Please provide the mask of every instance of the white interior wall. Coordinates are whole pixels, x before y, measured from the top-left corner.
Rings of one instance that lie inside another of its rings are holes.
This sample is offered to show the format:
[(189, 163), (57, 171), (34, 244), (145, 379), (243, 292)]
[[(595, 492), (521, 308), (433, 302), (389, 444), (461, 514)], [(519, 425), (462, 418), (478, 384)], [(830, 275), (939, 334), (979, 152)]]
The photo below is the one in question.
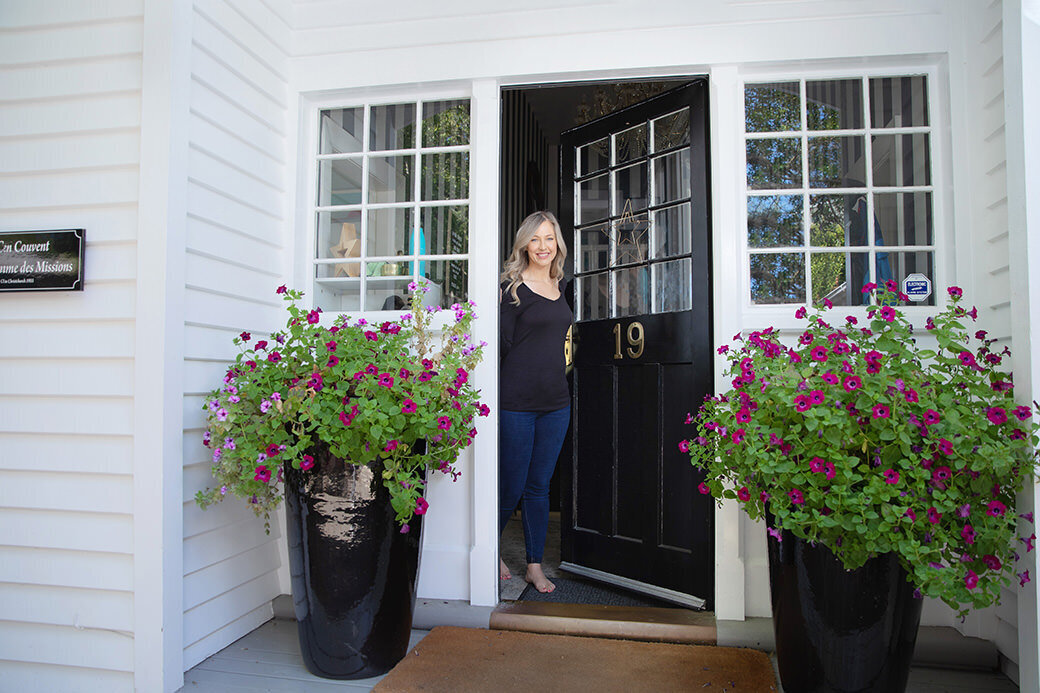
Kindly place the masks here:
[(288, 109), (287, 55), (289, 28), (286, 3), (249, 0), (195, 0), (193, 12), (185, 226), (183, 307), (184, 377), (183, 381), (184, 457), (183, 514), (184, 670), (189, 668), (272, 617), (271, 600), (286, 590), (280, 577), (283, 525), (280, 513), (272, 517), (270, 536), (242, 501), (234, 497), (203, 512), (194, 502), (194, 493), (210, 484), (210, 451), (202, 445), (204, 395), (219, 384), (236, 351), (231, 339), (245, 330), (258, 337), (284, 325), (283, 302), (274, 289), (286, 282), (293, 244), (289, 220), (292, 186), (287, 164), (295, 148)]
[(137, 0), (114, 0), (104, 3), (8, 1), (0, 13), (0, 230), (86, 228), (85, 280), (82, 292), (0, 293), (0, 679), (7, 690), (132, 690), (135, 664), (134, 545), (135, 318), (142, 69), (142, 3)]

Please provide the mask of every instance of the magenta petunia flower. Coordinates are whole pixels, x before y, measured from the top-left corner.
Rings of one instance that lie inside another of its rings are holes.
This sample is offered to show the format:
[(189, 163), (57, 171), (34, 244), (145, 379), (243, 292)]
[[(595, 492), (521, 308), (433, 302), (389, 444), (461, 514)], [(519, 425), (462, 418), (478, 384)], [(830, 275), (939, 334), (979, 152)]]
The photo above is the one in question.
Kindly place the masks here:
[(870, 282), (863, 284), (861, 292), (865, 294), (870, 292), (877, 288), (877, 284)]
[(991, 570), (1000, 570), (1002, 566), (1001, 561), (995, 556), (991, 554), (983, 555), (983, 561), (987, 567)]
[(743, 423), (747, 423), (751, 421), (751, 410), (747, 407), (742, 407), (738, 412), (735, 417), (738, 422)]
[(853, 376), (846, 376), (843, 381), (843, 386), (846, 391), (851, 392), (862, 387), (862, 380), (857, 376), (851, 375)]
[(271, 352), (266, 359), (270, 362), (275, 363), (281, 360), (281, 354), (277, 350)]
[(478, 415), (484, 417), (488, 416), (490, 412), (490, 408), (485, 404), (480, 404), (479, 408)]
[(799, 338), (799, 343), (803, 345), (810, 345), (814, 340), (814, 336), (811, 331), (806, 330)]
[(300, 470), (306, 471), (314, 467), (314, 458), (310, 455), (304, 454), (301, 461), (300, 466)]
[(244, 342), (248, 342), (251, 338), (251, 334), (247, 331), (243, 331), (240, 335), (240, 339)]
[(826, 461), (823, 469), (825, 476), (826, 480), (832, 480), (835, 476), (836, 472), (835, 468), (834, 463), (830, 461)]
[(821, 404), (825, 399), (825, 394), (820, 390), (811, 390), (809, 394), (809, 399), (812, 405)]
[(789, 496), (793, 504), (799, 505), (804, 503), (804, 496), (802, 492), (798, 489), (793, 489), (786, 494)]
[(276, 289), (276, 293), (279, 294), (285, 294), (287, 290), (286, 286), (285, 285), (281, 285)]
[(824, 460), (818, 456), (814, 456), (810, 461), (809, 466), (811, 472), (818, 473), (824, 471)]
[(689, 440), (683, 440), (678, 443), (678, 447), (681, 453), (689, 453)]
[(410, 531), (410, 527), (408, 524), (404, 524), (399, 531), (402, 534), (408, 534)]
[(1016, 574), (1020, 579), (1020, 586), (1023, 586), (1029, 582), (1030, 580), (1029, 570), (1026, 570), (1021, 573)]
[(891, 484), (896, 484), (900, 481), (900, 476), (898, 472), (891, 469), (887, 469), (884, 473), (886, 483)]
[(331, 355), (328, 360), (327, 365), (328, 367), (332, 367), (338, 365), (340, 361), (338, 357), (334, 355)]
[(317, 324), (320, 320), (320, 309), (315, 309), (310, 311), (307, 315), (307, 322), (310, 324)]
[(962, 289), (956, 286), (952, 286), (947, 289), (949, 295), (954, 298), (959, 298), (963, 295)]
[(728, 345), (723, 345), (719, 347), (718, 346), (717, 353), (719, 354), (723, 354), (728, 353), (729, 349)]
[(937, 511), (935, 507), (930, 507), (927, 512), (927, 517), (930, 523), (935, 524), (939, 522), (943, 514)]
[(976, 366), (976, 361), (975, 356), (968, 351), (964, 350), (966, 351), (961, 351), (958, 355), (959, 360), (966, 366)]
[(940, 421), (940, 416), (938, 412), (932, 409), (927, 409), (924, 415), (925, 424), (930, 425), (934, 425)]
[(1001, 501), (993, 500), (987, 504), (987, 515), (995, 517), (999, 517), (1004, 515), (1006, 511), (1006, 506)]
[(269, 343), (265, 340), (259, 340), (254, 344), (254, 349), (259, 350), (266, 349)]
[(895, 315), (895, 311), (891, 306), (885, 305), (880, 309), (879, 314), (880, 318), (888, 322), (893, 322)]
[(710, 494), (710, 490), (705, 482), (701, 482), (698, 486), (698, 491), (702, 494), (706, 495)]
[(257, 480), (266, 483), (270, 481), (271, 477), (271, 472), (265, 467), (267, 466), (259, 465), (255, 470), (254, 480)]
[(890, 409), (885, 405), (877, 404), (872, 407), (872, 417), (876, 419), (883, 418), (888, 418), (890, 414)]
[(438, 429), (443, 430), (450, 430), (451, 426), (451, 421), (449, 417), (445, 416), (440, 416), (442, 417), (438, 417)]
[(966, 586), (968, 590), (973, 590), (977, 586), (978, 582), (978, 578), (977, 574), (973, 571), (969, 569), (965, 577), (964, 581)]
[(337, 347), (337, 342), (333, 340), (325, 343), (325, 347), (330, 351), (334, 351)]
[(739, 489), (737, 493), (738, 500), (746, 502), (750, 499), (750, 490), (745, 486)]
[(997, 407), (989, 407), (986, 413), (988, 420), (995, 425), (1001, 425), (1007, 421), (1007, 413), (1003, 408)]
[(365, 337), (370, 341), (379, 341), (379, 334), (374, 331), (369, 330), (364, 332)]
[(1021, 421), (1027, 420), (1031, 418), (1031, 410), (1026, 406), (1018, 406), (1013, 410), (1013, 414)]
[(266, 447), (265, 452), (268, 457), (273, 457), (279, 454), (280, 448), (277, 444), (271, 443)]
[(392, 388), (394, 381), (394, 377), (389, 373), (382, 373), (379, 377), (378, 384), (388, 388)]
[(823, 361), (827, 359), (828, 349), (821, 345), (812, 348), (810, 355), (813, 360), (819, 361)]
[(387, 452), (392, 452), (398, 448), (399, 442), (395, 439), (387, 442), (383, 450)]
[(952, 469), (947, 466), (939, 466), (932, 470), (932, 479), (935, 481), (944, 482), (952, 477)]
[(740, 444), (744, 441), (745, 437), (745, 431), (743, 428), (739, 428), (733, 432), (731, 436), (731, 439), (734, 444)]
[(416, 501), (415, 514), (422, 515), (426, 513), (429, 506), (428, 502), (424, 498), (420, 496)]
[(794, 316), (798, 319), (802, 319), (806, 317), (807, 312), (805, 307), (803, 306), (797, 309)]
[(406, 398), (402, 404), (401, 409), (403, 413), (413, 413), (417, 411), (417, 406), (415, 402), (410, 398)]
[(801, 412), (807, 411), (811, 407), (811, 403), (808, 396), (802, 394), (795, 397), (794, 400), (796, 411)]
[(961, 536), (969, 545), (974, 544), (975, 538), (975, 533), (974, 529), (971, 524), (965, 524), (961, 532)]
[(937, 443), (939, 451), (943, 454), (948, 456), (953, 454), (953, 447), (951, 441), (944, 438), (940, 438)]
[(838, 376), (831, 372), (827, 372), (821, 376), (822, 380), (829, 384), (833, 385), (839, 382)]
[(904, 516), (906, 516), (910, 518), (911, 522), (916, 521), (916, 514), (913, 510), (908, 508), (904, 513)]

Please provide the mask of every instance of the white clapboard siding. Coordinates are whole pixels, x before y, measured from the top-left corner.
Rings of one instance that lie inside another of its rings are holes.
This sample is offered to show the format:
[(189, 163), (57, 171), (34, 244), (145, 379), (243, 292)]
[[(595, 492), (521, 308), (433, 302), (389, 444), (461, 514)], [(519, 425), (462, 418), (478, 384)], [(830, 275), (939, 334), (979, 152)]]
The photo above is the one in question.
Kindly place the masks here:
[(133, 520), (128, 514), (7, 508), (0, 508), (0, 527), (4, 527), (3, 544), (9, 546), (36, 547), (132, 554)]
[[(0, 469), (27, 470), (37, 470), (41, 472), (90, 473), (107, 474), (131, 474), (132, 442), (130, 436), (89, 434), (51, 434), (40, 436), (30, 432), (0, 432)], [(75, 454), (69, 454), (69, 450), (75, 450)]]
[(5, 689), (13, 691), (60, 691), (64, 693), (96, 693), (100, 691), (133, 691), (133, 673), (84, 667), (48, 665), (25, 661), (3, 661), (1, 665), (3, 674), (3, 684)]
[(133, 558), (130, 554), (89, 551), (53, 549), (33, 547), (0, 546), (0, 582), (21, 582), (48, 586), (127, 591), (132, 589), (132, 570)]
[(141, 100), (142, 0), (113, 0), (103, 3), (62, 0), (44, 3), (21, 0), (4, 3), (0, 15), (0, 134), (0, 230), (85, 228), (85, 284), (83, 292), (0, 294), (0, 644), (0, 689), (15, 691), (132, 691), (134, 654), (132, 440), (134, 420), (133, 371)]
[[(1009, 278), (1010, 256), (1007, 220), (1007, 187), (1002, 25), (1002, 8), (999, 2), (968, 4), (969, 14), (965, 21), (965, 84), (970, 93), (966, 122), (970, 130), (970, 139), (966, 144), (970, 157), (966, 181), (975, 200), (970, 219), (966, 220), (972, 241), (974, 282), (977, 295), (970, 297), (984, 315), (978, 327), (986, 329), (990, 336), (1015, 349), (1016, 345), (1011, 343), (1010, 283)], [(1002, 591), (1002, 605), (993, 609), (995, 624), (992, 628), (992, 637), (1002, 655), (1017, 664), (1019, 657), (1017, 626), (1017, 594), (1012, 588)]]
[(289, 88), (286, 77), (289, 37), (288, 0), (258, 3), (241, 0), (198, 0), (194, 3), (188, 131), (187, 202), (184, 274), (185, 359), (183, 368), (184, 486), (184, 621), (183, 625), (184, 665), (187, 669), (272, 617), (271, 600), (279, 594), (278, 527), (266, 535), (263, 520), (256, 517), (241, 499), (231, 497), (203, 512), (193, 501), (196, 492), (212, 485), (210, 450), (201, 446), (204, 395), (221, 384), (226, 368), (237, 352), (231, 340), (243, 330), (259, 335), (278, 327), (282, 302), (273, 290), (284, 282), (292, 240), (286, 196), (291, 188), (287, 166)]
[(0, 470), (0, 507), (9, 508), (38, 509), (131, 514), (133, 510), (133, 484), (131, 475), (97, 474), (74, 474), (66, 472), (42, 472), (32, 469), (19, 470)]
[(79, 628), (103, 629), (128, 633), (133, 630), (133, 596), (131, 591), (117, 591), (106, 589), (90, 589), (0, 582), (0, 609), (8, 619), (26, 621)]
[[(73, 364), (89, 358), (129, 359), (133, 356), (134, 338), (134, 327), (131, 319), (122, 317), (112, 318), (86, 318), (71, 314), (60, 322), (43, 320), (37, 313), (15, 320), (0, 316), (0, 359), (16, 359), (20, 357), (42, 358), (58, 360), (67, 359)], [(75, 331), (76, 339), (70, 339), (71, 330)], [(18, 335), (17, 340), (6, 335)]]
[(133, 368), (131, 363), (124, 359), (64, 359), (57, 363), (49, 359), (27, 358), (16, 362), (0, 359), (0, 382), (4, 382), (4, 392), (9, 395), (116, 396), (125, 397), (132, 395)]

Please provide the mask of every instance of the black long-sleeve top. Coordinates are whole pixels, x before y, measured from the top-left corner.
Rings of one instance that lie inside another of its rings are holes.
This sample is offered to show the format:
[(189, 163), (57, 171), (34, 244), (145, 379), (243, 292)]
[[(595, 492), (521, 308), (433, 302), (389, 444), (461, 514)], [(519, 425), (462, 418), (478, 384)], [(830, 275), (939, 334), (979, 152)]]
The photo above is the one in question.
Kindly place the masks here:
[(507, 282), (502, 284), (502, 296), (500, 306), (500, 328), (501, 374), (500, 405), (503, 410), (544, 412), (560, 409), (570, 404), (570, 396), (566, 379), (564, 347), (566, 333), (573, 320), (573, 315), (562, 290), (559, 298), (554, 301), (539, 295), (522, 283), (516, 288), (520, 304), (515, 306)]

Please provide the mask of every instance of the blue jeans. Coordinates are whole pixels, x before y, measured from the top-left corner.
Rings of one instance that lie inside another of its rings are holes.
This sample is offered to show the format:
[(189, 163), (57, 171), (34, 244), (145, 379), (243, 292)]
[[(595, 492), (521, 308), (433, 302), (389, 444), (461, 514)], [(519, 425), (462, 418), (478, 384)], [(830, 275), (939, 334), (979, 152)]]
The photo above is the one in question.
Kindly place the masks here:
[(522, 498), (522, 519), (528, 563), (540, 563), (543, 555), (548, 523), (550, 482), (570, 420), (570, 406), (548, 412), (523, 412), (500, 410), (500, 535), (513, 512)]

